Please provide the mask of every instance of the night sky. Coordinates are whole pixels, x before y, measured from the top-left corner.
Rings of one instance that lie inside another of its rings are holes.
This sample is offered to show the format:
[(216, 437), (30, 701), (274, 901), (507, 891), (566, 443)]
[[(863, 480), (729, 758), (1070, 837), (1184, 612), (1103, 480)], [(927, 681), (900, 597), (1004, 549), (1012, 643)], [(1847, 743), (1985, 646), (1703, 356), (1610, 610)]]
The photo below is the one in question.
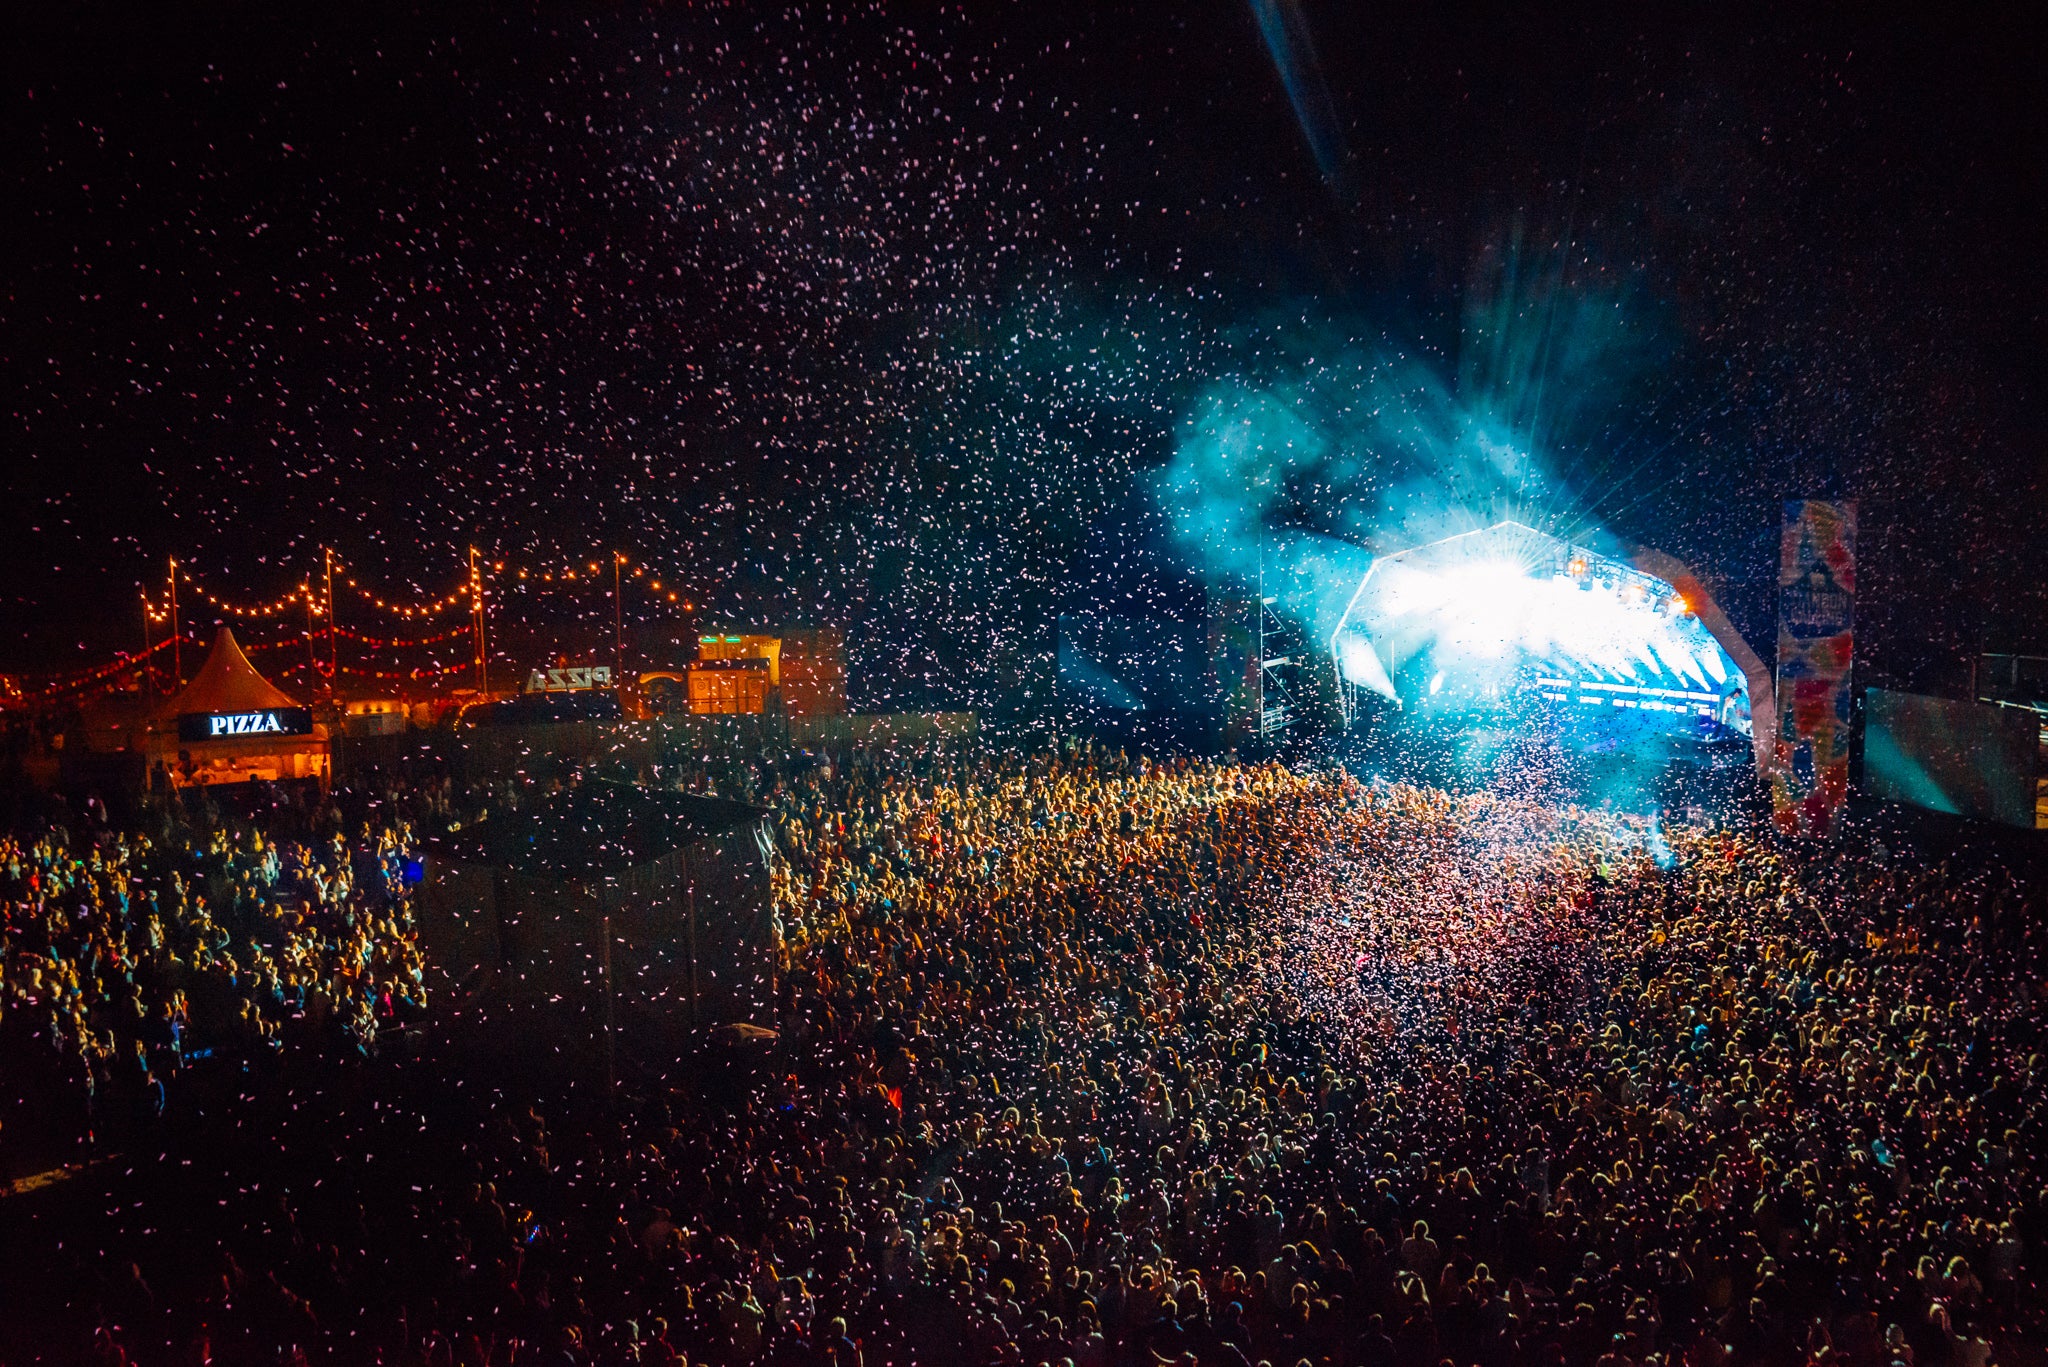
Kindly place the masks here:
[[(549, 6), (457, 15), (444, 6), (12, 5), (0, 25), (0, 462), (0, 668), (72, 668), (141, 642), (139, 595), (175, 553), (217, 592), (252, 601), (288, 592), (332, 548), (381, 593), (435, 598), (458, 585), (466, 546), (536, 572), (625, 550), (716, 618), (839, 622), (855, 635), (857, 702), (1017, 705), (1060, 610), (1187, 613), (1190, 585), (1150, 492), (1193, 402), (1218, 378), (1296, 374), (1349, 347), (1396, 353), (1458, 385), (1484, 381), (1489, 346), (1561, 316), (1613, 324), (1588, 366), (1536, 347), (1549, 386), (1529, 434), (1544, 510), (1691, 559), (1767, 653), (1779, 498), (1852, 495), (1862, 502), (1861, 652), (1866, 681), (1954, 687), (1975, 648), (2048, 650), (2043, 428), (2048, 176), (2034, 34), (2022, 18), (1908, 23), (1614, 10), (1305, 5), (1343, 164), (1323, 175), (1246, 3), (1179, 6)], [(601, 593), (508, 593), (503, 611), (570, 631), (611, 616)], [(1289, 516), (1315, 526), (1371, 480), (1307, 497)], [(683, 619), (650, 593), (627, 599), (636, 620)]]

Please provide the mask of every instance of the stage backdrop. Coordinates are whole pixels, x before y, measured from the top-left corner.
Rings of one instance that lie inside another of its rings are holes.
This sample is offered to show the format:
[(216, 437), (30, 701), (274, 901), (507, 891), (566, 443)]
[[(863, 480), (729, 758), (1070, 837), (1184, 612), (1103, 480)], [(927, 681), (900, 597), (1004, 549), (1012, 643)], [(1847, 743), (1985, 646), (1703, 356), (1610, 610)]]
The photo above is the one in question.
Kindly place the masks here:
[(2041, 718), (2027, 709), (1869, 689), (1865, 696), (1864, 789), (1875, 797), (2030, 829), (2036, 825)]
[(1828, 834), (1848, 792), (1852, 700), (1855, 504), (1809, 501), (1786, 502), (1781, 543), (1776, 691), (1778, 710), (1773, 784), (1776, 821), (1785, 833)]

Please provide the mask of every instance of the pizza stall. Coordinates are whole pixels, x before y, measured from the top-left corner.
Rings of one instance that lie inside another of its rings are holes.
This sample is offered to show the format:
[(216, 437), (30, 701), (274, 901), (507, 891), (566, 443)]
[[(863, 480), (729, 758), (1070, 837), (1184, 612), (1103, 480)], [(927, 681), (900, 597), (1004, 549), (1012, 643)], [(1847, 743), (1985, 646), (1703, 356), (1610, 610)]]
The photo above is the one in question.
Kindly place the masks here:
[(259, 780), (311, 779), (328, 780), (330, 757), (328, 728), (315, 722), (312, 712), (261, 675), (250, 662), (228, 628), (222, 627), (204, 664), (190, 682), (158, 711), (150, 738), (151, 768), (162, 772), (174, 786), (214, 785)]

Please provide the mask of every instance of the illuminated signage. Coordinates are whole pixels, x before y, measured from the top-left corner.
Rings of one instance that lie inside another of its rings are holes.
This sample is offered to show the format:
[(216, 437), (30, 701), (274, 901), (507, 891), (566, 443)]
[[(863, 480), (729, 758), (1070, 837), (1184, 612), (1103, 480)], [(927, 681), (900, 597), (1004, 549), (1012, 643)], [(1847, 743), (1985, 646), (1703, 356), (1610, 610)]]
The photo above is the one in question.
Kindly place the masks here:
[(612, 684), (612, 669), (608, 666), (540, 668), (530, 672), (525, 684), (525, 692), (533, 693), (581, 691), (598, 688), (609, 688)]
[(313, 731), (313, 718), (310, 709), (298, 707), (279, 707), (241, 712), (181, 714), (178, 721), (179, 737), (182, 742), (198, 742), (249, 738), (254, 739), (311, 735)]

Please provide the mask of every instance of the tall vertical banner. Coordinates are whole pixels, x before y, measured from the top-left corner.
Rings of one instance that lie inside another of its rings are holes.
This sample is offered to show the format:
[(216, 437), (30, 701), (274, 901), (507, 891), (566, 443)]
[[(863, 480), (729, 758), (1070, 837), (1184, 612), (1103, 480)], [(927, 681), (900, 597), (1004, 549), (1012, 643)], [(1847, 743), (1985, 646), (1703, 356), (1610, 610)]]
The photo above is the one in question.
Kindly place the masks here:
[(1854, 502), (1791, 501), (1785, 504), (1781, 543), (1776, 695), (1778, 708), (1774, 771), (1772, 776), (1775, 824), (1786, 834), (1827, 835), (1848, 793), (1851, 726), (1856, 519)]

